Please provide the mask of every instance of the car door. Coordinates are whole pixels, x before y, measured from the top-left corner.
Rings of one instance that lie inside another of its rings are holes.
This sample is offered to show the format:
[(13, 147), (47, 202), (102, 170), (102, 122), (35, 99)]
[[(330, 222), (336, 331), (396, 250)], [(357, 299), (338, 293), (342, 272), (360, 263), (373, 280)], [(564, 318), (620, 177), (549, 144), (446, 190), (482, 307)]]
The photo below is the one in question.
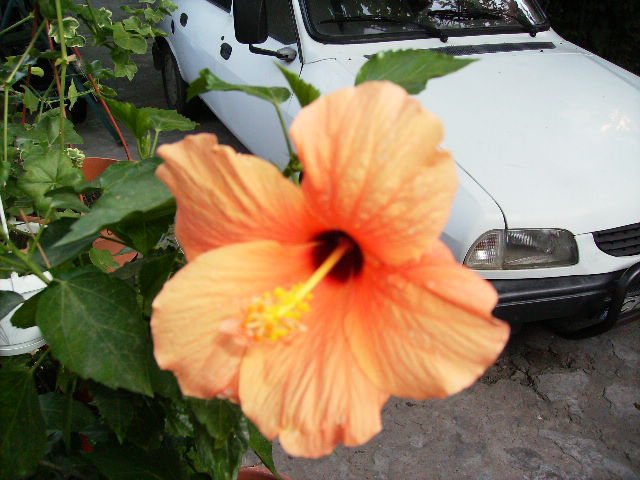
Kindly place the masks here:
[[(214, 73), (226, 82), (245, 85), (289, 87), (277, 64), (299, 75), (301, 68), (300, 53), (298, 49), (296, 28), (289, 0), (266, 0), (269, 35), (267, 41), (259, 45), (261, 49), (276, 51), (287, 47), (296, 51), (296, 58), (291, 61), (282, 60), (275, 57), (249, 52), (249, 46), (236, 41), (233, 22), (228, 23), (222, 36), (217, 37), (216, 42), (212, 47), (215, 53), (216, 67)], [(288, 158), (287, 147), (276, 111), (270, 103), (242, 92), (212, 92), (212, 105), (217, 115), (245, 146), (254, 153), (277, 164), (281, 167), (287, 164)], [(292, 120), (288, 112), (289, 100), (281, 105), (285, 122), (288, 126)]]

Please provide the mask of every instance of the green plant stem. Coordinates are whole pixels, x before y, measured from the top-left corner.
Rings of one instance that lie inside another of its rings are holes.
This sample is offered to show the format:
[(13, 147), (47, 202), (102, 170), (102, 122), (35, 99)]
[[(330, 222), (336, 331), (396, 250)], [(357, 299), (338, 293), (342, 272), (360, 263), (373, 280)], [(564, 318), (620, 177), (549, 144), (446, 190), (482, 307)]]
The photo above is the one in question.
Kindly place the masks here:
[(62, 153), (65, 147), (64, 138), (65, 102), (66, 74), (68, 62), (65, 37), (64, 36), (64, 27), (62, 13), (61, 0), (55, 0), (61, 51), (62, 58), (61, 59), (60, 89), (59, 96), (60, 109), (61, 113), (60, 122), (60, 149)]
[(8, 164), (8, 114), (9, 94), (10, 86), (15, 75), (22, 65), (28, 56), (28, 52), (32, 49), (45, 24), (43, 22), (37, 29), (25, 51), (12, 71), (6, 81), (4, 87), (5, 92), (4, 99), (4, 106), (3, 119), (4, 123), (3, 127), (3, 161)]
[(149, 157), (153, 157), (155, 154), (155, 153), (159, 139), (159, 137), (160, 131), (158, 130), (155, 131), (155, 136), (153, 141), (152, 148), (151, 146)]
[(24, 18), (10, 26), (0, 32), (0, 36), (1, 36), (17, 27), (33, 18), (34, 18), (33, 12), (30, 12), (27, 17)]
[(0, 257), (0, 262), (7, 263), (5, 264), (12, 265), (13, 267), (22, 268), (23, 266), (23, 264), (14, 261), (4, 257)]
[(295, 155), (293, 148), (284, 120), (281, 109), (277, 103), (273, 103), (274, 107), (275, 107), (280, 124), (282, 130), (285, 138), (289, 155), (290, 164)]
[[(18, 266), (25, 266), (35, 275), (46, 284), (50, 284), (50, 281), (44, 274), (37, 264), (35, 264), (31, 258), (16, 247), (5, 232), (1, 232), (5, 237), (5, 241), (7, 242), (7, 246), (0, 244), (0, 247), (4, 250), (12, 253), (21, 261), (23, 265), (15, 265)], [(5, 263), (9, 263), (6, 258), (0, 258), (0, 260), (4, 261)]]
[(48, 355), (50, 351), (51, 350), (47, 350), (42, 353), (42, 354), (30, 369), (30, 373), (33, 374), (41, 364)]

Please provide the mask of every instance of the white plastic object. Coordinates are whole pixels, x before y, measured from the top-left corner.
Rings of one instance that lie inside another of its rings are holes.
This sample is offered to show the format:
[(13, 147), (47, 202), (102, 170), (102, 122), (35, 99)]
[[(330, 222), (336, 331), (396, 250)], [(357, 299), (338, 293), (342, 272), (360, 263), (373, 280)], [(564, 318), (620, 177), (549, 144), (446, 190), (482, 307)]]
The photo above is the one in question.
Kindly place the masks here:
[[(11, 322), (12, 315), (21, 307), (21, 304), (0, 320), (0, 356), (12, 356), (30, 352), (35, 350), (46, 343), (38, 327), (33, 327), (25, 329), (14, 327)], [(9, 291), (13, 291), (23, 296), (25, 300), (36, 294), (45, 288), (46, 284), (35, 275), (19, 276), (13, 273), (10, 278), (0, 279), (0, 290)], [(49, 273), (44, 273), (49, 277)]]

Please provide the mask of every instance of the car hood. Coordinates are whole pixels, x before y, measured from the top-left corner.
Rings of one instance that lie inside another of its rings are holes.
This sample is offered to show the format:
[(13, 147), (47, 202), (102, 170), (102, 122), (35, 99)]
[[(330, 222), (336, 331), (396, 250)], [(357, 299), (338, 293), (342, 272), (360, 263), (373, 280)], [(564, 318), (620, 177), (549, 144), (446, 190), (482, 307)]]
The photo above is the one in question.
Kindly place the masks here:
[(444, 147), (452, 151), (456, 160), (494, 199), (502, 210), (509, 228), (564, 228), (578, 234), (640, 222), (640, 79), (597, 57), (587, 54), (546, 51), (475, 55), (478, 61), (447, 77), (431, 80), (419, 97), (425, 107), (439, 115), (444, 122), (446, 133)]

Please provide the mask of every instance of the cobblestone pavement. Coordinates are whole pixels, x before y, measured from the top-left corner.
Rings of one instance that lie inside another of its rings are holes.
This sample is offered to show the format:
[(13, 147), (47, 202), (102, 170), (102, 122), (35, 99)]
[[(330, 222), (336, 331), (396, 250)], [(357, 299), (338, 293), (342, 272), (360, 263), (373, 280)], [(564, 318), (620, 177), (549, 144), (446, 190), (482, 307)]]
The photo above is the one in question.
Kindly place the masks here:
[[(640, 322), (636, 321), (616, 328), (598, 337), (579, 341), (561, 339), (539, 325), (529, 324), (513, 337), (502, 356), (477, 384), (452, 398), (419, 402), (406, 399), (390, 399), (383, 412), (384, 431), (367, 444), (357, 448), (338, 448), (334, 454), (319, 460), (306, 460), (289, 457), (276, 446), (276, 462), (282, 472), (297, 480), (452, 480), (457, 479), (490, 480), (541, 480), (564, 479), (579, 480), (640, 479)], [(147, 55), (134, 82), (118, 80), (119, 99), (143, 106), (165, 107), (160, 74), (152, 68), (151, 58)], [(125, 159), (123, 150), (115, 144), (90, 111), (89, 119), (78, 127), (89, 154)], [(218, 133), (221, 142), (242, 148), (229, 132), (211, 115), (205, 113), (197, 130)], [(165, 135), (161, 141), (173, 141), (182, 137), (182, 133)], [(116, 2), (102, 2), (114, 9)]]

